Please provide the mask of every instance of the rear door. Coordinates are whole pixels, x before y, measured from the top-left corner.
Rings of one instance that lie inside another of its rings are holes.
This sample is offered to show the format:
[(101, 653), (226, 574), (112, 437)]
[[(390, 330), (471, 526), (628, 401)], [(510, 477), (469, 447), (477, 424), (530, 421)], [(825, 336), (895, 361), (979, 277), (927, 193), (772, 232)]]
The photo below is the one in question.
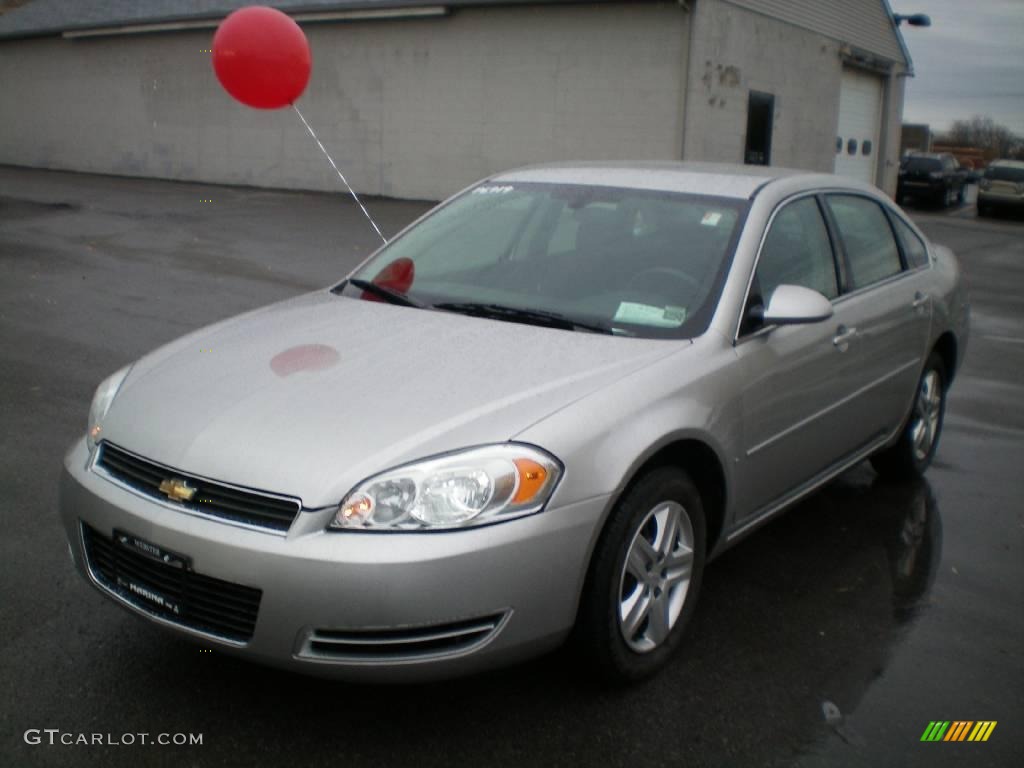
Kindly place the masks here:
[(850, 393), (849, 407), (840, 410), (836, 425), (849, 443), (863, 447), (897, 429), (908, 412), (924, 360), (929, 330), (932, 298), (927, 292), (926, 274), (930, 266), (923, 244), (909, 226), (871, 197), (854, 193), (833, 193), (825, 196), (826, 210), (845, 261), (843, 293), (834, 304), (845, 320), (849, 349), (838, 370), (843, 390)]

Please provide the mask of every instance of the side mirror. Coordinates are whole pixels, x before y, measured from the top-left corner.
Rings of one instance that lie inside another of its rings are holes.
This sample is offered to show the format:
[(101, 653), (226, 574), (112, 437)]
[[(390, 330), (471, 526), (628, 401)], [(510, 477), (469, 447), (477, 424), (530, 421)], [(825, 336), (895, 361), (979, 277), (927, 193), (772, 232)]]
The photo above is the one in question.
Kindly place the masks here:
[(787, 284), (777, 286), (761, 319), (765, 325), (793, 325), (814, 323), (826, 320), (834, 314), (831, 302), (824, 296), (818, 292), (805, 287)]

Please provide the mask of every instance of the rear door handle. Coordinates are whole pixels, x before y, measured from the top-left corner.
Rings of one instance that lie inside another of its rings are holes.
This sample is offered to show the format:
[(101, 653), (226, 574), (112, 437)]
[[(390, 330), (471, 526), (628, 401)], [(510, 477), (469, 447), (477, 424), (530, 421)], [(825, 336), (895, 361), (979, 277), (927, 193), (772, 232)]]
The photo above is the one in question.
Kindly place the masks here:
[(858, 333), (857, 328), (849, 328), (844, 325), (840, 325), (837, 329), (832, 341), (834, 345), (840, 352), (844, 352), (848, 349), (849, 343)]
[(930, 301), (930, 296), (919, 291), (915, 293), (911, 307), (916, 310), (924, 307)]

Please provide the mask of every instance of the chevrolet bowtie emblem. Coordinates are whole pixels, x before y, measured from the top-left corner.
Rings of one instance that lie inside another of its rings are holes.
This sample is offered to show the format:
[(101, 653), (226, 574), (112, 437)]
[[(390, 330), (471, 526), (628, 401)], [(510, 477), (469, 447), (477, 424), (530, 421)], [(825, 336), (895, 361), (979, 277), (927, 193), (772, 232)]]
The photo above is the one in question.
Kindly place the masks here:
[(188, 485), (186, 481), (175, 478), (170, 478), (162, 481), (159, 486), (158, 490), (172, 500), (181, 502), (186, 501), (191, 501), (196, 492), (196, 488)]

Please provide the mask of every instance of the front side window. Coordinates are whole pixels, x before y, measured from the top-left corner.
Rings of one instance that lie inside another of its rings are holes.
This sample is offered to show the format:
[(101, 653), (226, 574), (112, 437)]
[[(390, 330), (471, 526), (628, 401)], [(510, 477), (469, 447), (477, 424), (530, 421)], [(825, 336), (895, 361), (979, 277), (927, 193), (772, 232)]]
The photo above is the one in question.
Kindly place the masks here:
[[(748, 205), (748, 201), (659, 191), (580, 185), (486, 182), (451, 201), (385, 247), (352, 277), (385, 285), (430, 308), (483, 314), (499, 308), (556, 314), (581, 323), (598, 324), (617, 333), (654, 338), (682, 338), (702, 333), (712, 315)], [(346, 295), (360, 295), (359, 290), (345, 288)]]
[(898, 248), (886, 216), (879, 204), (867, 198), (850, 195), (829, 195), (826, 199), (846, 252), (850, 274), (851, 290), (865, 287), (899, 273), (902, 268)]
[(772, 222), (764, 243), (758, 263), (755, 279), (766, 307), (777, 285), (788, 284), (810, 288), (833, 300), (838, 294), (837, 278), (830, 239), (816, 200), (811, 196), (788, 204), (778, 212)]

